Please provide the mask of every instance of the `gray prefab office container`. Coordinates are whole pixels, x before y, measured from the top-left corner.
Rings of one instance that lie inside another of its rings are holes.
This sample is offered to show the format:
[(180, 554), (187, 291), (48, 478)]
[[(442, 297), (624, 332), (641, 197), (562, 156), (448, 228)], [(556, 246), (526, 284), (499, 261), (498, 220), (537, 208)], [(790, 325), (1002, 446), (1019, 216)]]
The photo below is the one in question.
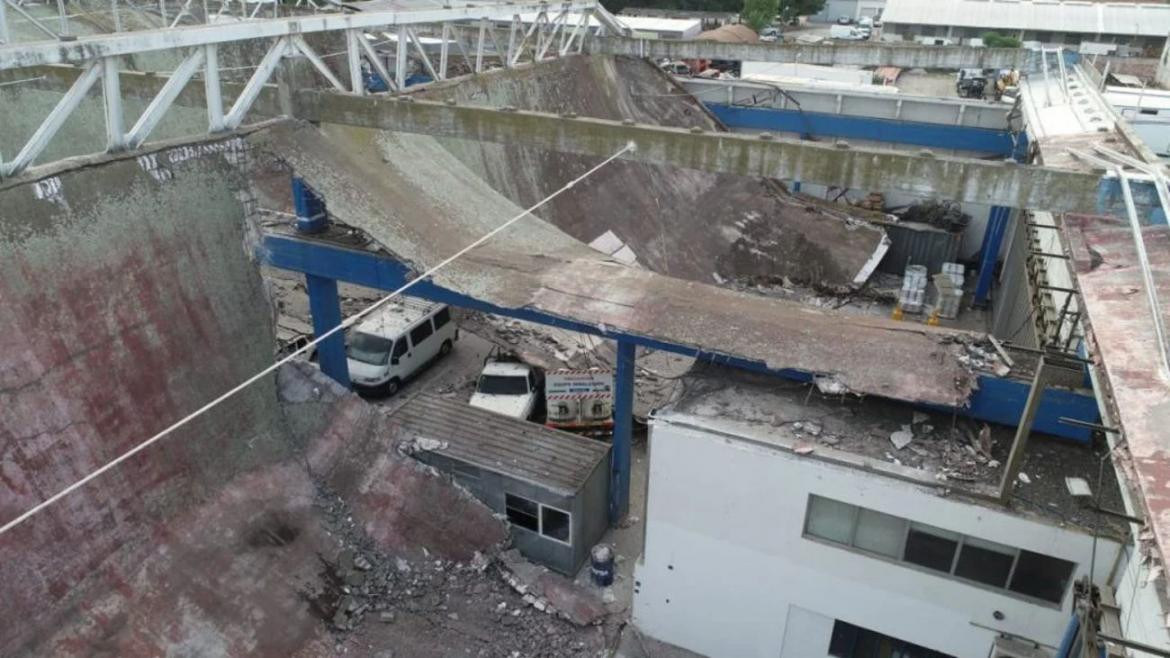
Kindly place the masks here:
[(493, 510), (508, 517), (515, 546), (530, 559), (568, 576), (574, 575), (607, 529), (607, 512), (610, 447), (606, 443), (483, 410), (460, 401), (421, 393), (392, 414), (397, 441), (431, 439), (440, 442), (438, 448), (416, 451), (413, 456), (450, 476)]

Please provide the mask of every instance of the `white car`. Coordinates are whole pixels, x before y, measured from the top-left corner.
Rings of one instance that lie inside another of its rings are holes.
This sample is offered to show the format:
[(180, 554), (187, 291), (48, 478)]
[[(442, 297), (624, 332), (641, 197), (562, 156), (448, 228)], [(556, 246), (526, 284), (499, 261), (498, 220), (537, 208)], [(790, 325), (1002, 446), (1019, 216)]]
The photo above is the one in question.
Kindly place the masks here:
[(486, 363), (477, 381), (476, 389), (469, 402), (470, 405), (504, 415), (520, 419), (529, 419), (535, 412), (540, 393), (540, 388), (536, 368), (520, 362), (493, 360)]
[(347, 337), (347, 362), (351, 381), (356, 391), (388, 395), (396, 393), (404, 382), (433, 360), (450, 352), (458, 338), (458, 330), (448, 306), (405, 297), (402, 302), (387, 304), (363, 320)]

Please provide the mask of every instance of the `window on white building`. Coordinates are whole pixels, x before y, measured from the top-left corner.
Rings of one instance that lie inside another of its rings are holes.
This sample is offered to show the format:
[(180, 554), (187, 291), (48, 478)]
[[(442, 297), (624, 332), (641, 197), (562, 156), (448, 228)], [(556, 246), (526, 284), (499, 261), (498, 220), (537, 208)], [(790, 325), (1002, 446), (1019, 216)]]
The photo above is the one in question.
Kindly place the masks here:
[(520, 496), (505, 492), (505, 508), (506, 516), (512, 524), (562, 543), (571, 544), (571, 515), (566, 511), (529, 500)]
[(901, 555), (902, 543), (905, 536), (906, 523), (903, 519), (868, 509), (860, 509), (853, 545), (860, 549), (898, 559)]
[(857, 507), (825, 498), (814, 496), (810, 501), (810, 508), (808, 518), (808, 533), (835, 542), (849, 544), (851, 540)]
[(1061, 604), (1075, 568), (1072, 562), (989, 541), (834, 500), (814, 495), (809, 498), (805, 529), (807, 536), (854, 548), (867, 553), (914, 565), (969, 582), (1005, 590), (1056, 604)]
[(958, 533), (948, 531), (924, 524), (916, 523), (911, 523), (907, 537), (904, 551), (902, 556), (905, 561), (935, 570), (949, 573), (952, 568), (960, 537)]
[(1015, 550), (1009, 547), (967, 536), (964, 541), (955, 570), (955, 575), (995, 587), (1006, 587), (1015, 557)]
[(835, 658), (954, 658), (951, 656), (838, 620), (834, 624), (830, 642), (829, 655)]

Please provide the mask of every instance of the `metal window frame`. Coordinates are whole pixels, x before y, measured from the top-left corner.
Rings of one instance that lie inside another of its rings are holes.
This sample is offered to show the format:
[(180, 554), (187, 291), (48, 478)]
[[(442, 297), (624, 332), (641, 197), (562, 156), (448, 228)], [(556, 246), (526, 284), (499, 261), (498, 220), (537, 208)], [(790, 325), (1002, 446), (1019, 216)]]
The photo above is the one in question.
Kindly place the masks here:
[[(548, 505), (521, 495), (505, 490), (505, 516), (507, 516), (508, 505), (507, 500), (509, 496), (515, 498), (531, 503), (537, 506), (537, 526), (538, 530), (534, 531), (522, 526), (515, 526), (530, 532), (534, 532), (542, 538), (567, 546), (572, 547), (574, 524), (573, 514), (568, 511), (552, 505)], [(566, 541), (558, 539), (549, 535), (544, 533), (543, 515), (546, 508), (563, 514), (569, 519), (569, 540)]]
[[(802, 531), (802, 538), (914, 570), (921, 573), (949, 579), (967, 585), (1050, 609), (1063, 610), (1063, 605), (1079, 563), (1032, 550), (1017, 547), (916, 521), (897, 515), (839, 500), (810, 492), (807, 497), (806, 510)], [(1037, 555), (1070, 563), (1072, 567), (1068, 581), (1065, 585), (1059, 603), (1033, 596), (1010, 589), (1010, 585), (1015, 575), (1020, 555), (1024, 550)], [(967, 538), (998, 545), (1013, 552), (1013, 558), (1005, 586), (998, 587), (954, 574), (963, 547)], [(916, 523), (958, 535), (958, 541), (949, 572), (945, 572), (927, 567), (908, 561), (904, 558), (906, 544), (911, 526)], [(855, 542), (860, 513), (863, 509), (887, 515), (905, 521), (905, 528), (899, 553), (897, 558), (858, 547)], [(816, 497), (830, 502), (849, 506), (852, 510), (852, 517), (849, 543), (843, 543), (809, 532), (809, 523), (812, 516), (812, 502)]]

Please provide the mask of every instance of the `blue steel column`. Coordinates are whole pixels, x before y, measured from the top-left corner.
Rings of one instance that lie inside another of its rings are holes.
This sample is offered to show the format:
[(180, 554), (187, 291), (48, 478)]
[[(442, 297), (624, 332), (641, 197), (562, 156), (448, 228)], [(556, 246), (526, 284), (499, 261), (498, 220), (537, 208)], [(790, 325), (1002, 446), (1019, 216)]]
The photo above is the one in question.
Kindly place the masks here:
[(974, 297), (974, 303), (978, 305), (985, 304), (992, 285), (995, 268), (1011, 214), (1011, 208), (999, 206), (993, 206), (991, 210), (981, 249), (980, 263)]
[[(329, 278), (305, 274), (310, 308), (315, 336), (319, 337), (340, 324), (342, 320), (337, 281)], [(345, 386), (350, 387), (344, 340), (344, 332), (337, 332), (317, 345), (320, 366), (323, 372)]]
[(614, 426), (612, 442), (609, 512), (610, 525), (616, 525), (627, 515), (629, 506), (634, 387), (635, 377), (635, 344), (629, 341), (617, 340), (617, 365), (615, 377), (614, 408)]

